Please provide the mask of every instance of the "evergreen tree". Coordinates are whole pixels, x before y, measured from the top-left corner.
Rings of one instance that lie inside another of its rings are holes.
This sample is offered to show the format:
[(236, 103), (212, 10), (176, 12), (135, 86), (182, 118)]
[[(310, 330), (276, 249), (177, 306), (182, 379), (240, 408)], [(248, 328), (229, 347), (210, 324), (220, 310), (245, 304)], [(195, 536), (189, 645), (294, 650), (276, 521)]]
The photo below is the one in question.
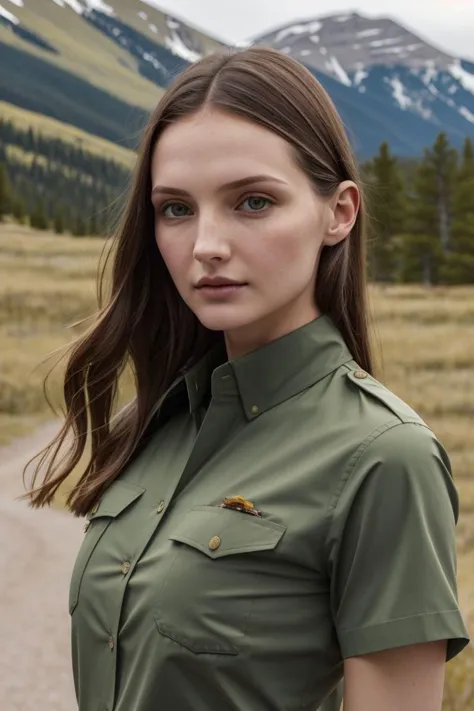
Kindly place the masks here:
[(451, 251), (447, 259), (442, 273), (444, 281), (451, 284), (474, 283), (474, 152), (471, 139), (466, 139), (464, 146), (461, 163), (457, 175), (453, 195), (453, 218), (451, 228)]
[(11, 205), (11, 188), (9, 179), (5, 165), (2, 163), (0, 163), (0, 223), (6, 214), (10, 211)]
[(25, 201), (21, 197), (17, 196), (12, 199), (12, 214), (16, 222), (20, 223), (20, 224), (24, 223), (26, 216), (26, 208)]
[(404, 181), (397, 159), (391, 155), (389, 145), (385, 141), (380, 147), (379, 154), (369, 163), (368, 170), (369, 185), (368, 198), (369, 215), (370, 219), (369, 244), (369, 272), (372, 279), (384, 282), (391, 281), (395, 278), (397, 256), (396, 247), (396, 237), (403, 232), (406, 218), (406, 198)]
[(53, 227), (56, 234), (63, 234), (65, 229), (64, 212), (61, 205), (58, 205), (55, 210), (53, 222)]
[(85, 220), (79, 215), (73, 224), (72, 234), (77, 237), (81, 237), (87, 235), (87, 230)]
[(88, 227), (87, 231), (89, 235), (94, 236), (98, 236), (99, 232), (97, 221), (96, 209), (94, 208), (91, 213), (91, 215), (88, 223)]
[(37, 201), (35, 208), (30, 216), (30, 225), (34, 228), (40, 230), (44, 230), (48, 229), (48, 222), (45, 210), (44, 201), (41, 199)]
[(445, 134), (440, 132), (433, 147), (425, 150), (423, 159), (414, 173), (412, 193), (410, 197), (408, 221), (408, 234), (403, 235), (400, 241), (401, 277), (403, 281), (421, 281), (426, 284), (436, 284), (440, 281), (442, 267), (451, 249), (451, 226), (453, 214), (453, 191), (456, 178), (458, 153), (449, 144)]

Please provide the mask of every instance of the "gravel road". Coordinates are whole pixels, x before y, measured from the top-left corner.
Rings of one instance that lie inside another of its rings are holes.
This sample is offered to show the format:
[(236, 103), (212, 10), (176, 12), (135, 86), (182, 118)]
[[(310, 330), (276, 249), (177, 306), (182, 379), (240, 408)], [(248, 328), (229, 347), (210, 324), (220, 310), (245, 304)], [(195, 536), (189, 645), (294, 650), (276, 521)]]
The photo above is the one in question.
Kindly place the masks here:
[(43, 426), (32, 435), (18, 440), (0, 450), (0, 539), (3, 558), (3, 565), (0, 579), (0, 711), (76, 711), (76, 706), (72, 678), (69, 641), (70, 625), (67, 604), (69, 579), (75, 557), (83, 536), (83, 522), (69, 514), (49, 509), (34, 510), (14, 498), (23, 493), (22, 472), (27, 460), (48, 443), (59, 429), (57, 421)]

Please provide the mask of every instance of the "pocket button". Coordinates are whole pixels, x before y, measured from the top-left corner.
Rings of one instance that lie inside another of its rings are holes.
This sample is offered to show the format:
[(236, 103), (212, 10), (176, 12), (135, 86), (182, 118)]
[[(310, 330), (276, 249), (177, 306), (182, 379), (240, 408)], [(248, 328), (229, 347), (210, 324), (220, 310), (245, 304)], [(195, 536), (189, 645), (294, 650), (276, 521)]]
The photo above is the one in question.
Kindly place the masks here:
[(221, 539), (217, 536), (213, 536), (215, 537), (212, 537), (208, 544), (210, 549), (212, 550), (216, 550), (220, 546), (221, 542)]

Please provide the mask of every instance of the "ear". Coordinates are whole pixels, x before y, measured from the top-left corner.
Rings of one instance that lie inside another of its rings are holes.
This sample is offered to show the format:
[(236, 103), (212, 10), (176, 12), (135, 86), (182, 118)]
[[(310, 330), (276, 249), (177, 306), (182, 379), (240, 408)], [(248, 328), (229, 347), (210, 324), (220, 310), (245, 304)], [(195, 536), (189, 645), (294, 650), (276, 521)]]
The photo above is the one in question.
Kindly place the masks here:
[(356, 184), (352, 181), (347, 180), (340, 183), (336, 192), (332, 197), (330, 201), (330, 214), (325, 237), (323, 243), (328, 246), (335, 245), (347, 237), (350, 233), (356, 220), (361, 201), (360, 192)]

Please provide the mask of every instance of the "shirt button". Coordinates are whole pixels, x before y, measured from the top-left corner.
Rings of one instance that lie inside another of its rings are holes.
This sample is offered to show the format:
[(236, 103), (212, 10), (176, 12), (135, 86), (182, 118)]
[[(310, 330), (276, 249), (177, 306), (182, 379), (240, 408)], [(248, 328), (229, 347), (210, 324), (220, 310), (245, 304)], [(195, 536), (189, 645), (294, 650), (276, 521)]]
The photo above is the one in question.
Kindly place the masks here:
[(157, 513), (162, 513), (165, 507), (165, 502), (163, 501), (161, 501), (158, 506), (157, 509)]
[(251, 413), (254, 414), (258, 414), (259, 410), (259, 409), (257, 405), (253, 405), (251, 408)]
[(128, 573), (131, 567), (131, 566), (130, 562), (127, 561), (122, 563), (120, 568), (122, 573), (125, 575)]
[(354, 372), (354, 376), (359, 379), (363, 379), (368, 377), (368, 375), (365, 371), (359, 370), (358, 370)]
[(214, 536), (209, 542), (209, 547), (211, 550), (215, 550), (219, 547), (221, 543), (221, 539), (217, 536)]
[(112, 636), (109, 636), (108, 641), (108, 645), (111, 651), (113, 650), (115, 645), (114, 640)]

